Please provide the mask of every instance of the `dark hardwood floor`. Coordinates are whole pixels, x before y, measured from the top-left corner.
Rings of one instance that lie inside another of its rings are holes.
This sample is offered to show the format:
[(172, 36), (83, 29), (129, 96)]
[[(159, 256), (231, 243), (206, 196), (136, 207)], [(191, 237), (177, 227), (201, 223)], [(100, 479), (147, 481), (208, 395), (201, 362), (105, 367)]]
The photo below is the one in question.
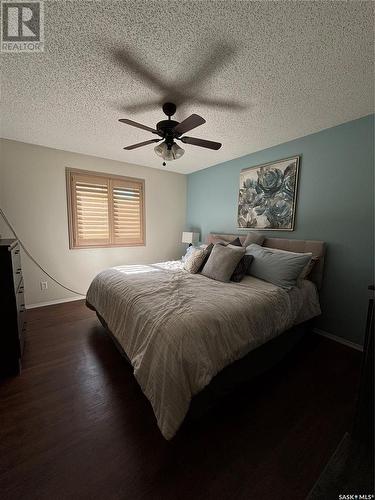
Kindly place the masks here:
[(0, 496), (1, 500), (16, 499), (124, 499), (128, 500), (153, 499), (206, 499), (303, 500), (311, 488), (344, 434), (350, 427), (354, 410), (360, 361), (360, 353), (324, 338), (312, 335), (304, 340), (300, 348), (275, 370), (248, 386), (244, 394), (233, 397), (197, 423), (186, 422), (171, 442), (165, 441), (159, 432), (150, 406), (133, 377), (132, 372), (100, 325), (94, 313), (86, 308), (83, 302), (73, 302), (27, 311), (28, 324), (22, 373), (20, 377), (3, 381), (0, 386)]

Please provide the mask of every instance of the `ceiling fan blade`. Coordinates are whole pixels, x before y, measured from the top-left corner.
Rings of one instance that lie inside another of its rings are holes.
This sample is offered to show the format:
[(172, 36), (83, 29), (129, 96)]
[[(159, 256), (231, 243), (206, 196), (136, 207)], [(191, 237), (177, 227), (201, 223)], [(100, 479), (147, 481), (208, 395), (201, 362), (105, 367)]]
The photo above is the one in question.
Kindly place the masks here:
[(161, 141), (163, 139), (152, 139), (147, 141), (146, 141), (128, 146), (123, 148), (125, 150), (131, 150), (144, 146), (149, 145), (149, 144)]
[(183, 137), (179, 139), (184, 143), (202, 147), (214, 150), (217, 150), (221, 148), (222, 144), (217, 142), (202, 139), (191, 137)]
[(160, 135), (158, 131), (157, 130), (139, 123), (131, 120), (129, 119), (119, 119), (120, 122), (136, 127), (153, 133), (159, 135)]
[(203, 118), (198, 115), (194, 114), (192, 114), (187, 118), (174, 127), (173, 131), (177, 134), (181, 135), (207, 122)]

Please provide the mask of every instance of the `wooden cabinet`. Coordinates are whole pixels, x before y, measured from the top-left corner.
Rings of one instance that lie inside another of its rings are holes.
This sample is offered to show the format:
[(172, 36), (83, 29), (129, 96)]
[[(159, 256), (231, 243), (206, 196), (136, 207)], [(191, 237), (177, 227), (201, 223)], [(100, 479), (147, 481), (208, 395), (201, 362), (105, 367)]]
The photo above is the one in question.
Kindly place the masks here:
[(25, 320), (25, 312), (24, 287), (21, 263), (20, 248), (17, 240), (7, 239), (0, 240), (0, 349), (0, 375), (2, 376), (19, 374), (21, 369), (21, 360), (24, 344)]

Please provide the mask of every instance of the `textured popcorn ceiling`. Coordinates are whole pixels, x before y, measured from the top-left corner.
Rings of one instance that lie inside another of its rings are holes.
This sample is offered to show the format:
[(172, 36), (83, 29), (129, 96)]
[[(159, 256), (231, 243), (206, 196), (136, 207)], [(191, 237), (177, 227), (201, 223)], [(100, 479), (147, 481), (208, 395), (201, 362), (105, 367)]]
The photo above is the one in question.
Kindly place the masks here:
[[(186, 103), (178, 109), (175, 118), (180, 121), (193, 112), (205, 117), (207, 123), (186, 135), (223, 142), (222, 150), (212, 151), (184, 144), (184, 158), (166, 164), (168, 169), (187, 173), (366, 115), (373, 112), (373, 2), (323, 2), (169, 1), (45, 1), (45, 52), (40, 54), (2, 54), (2, 95), (1, 114), (2, 136), (6, 138), (158, 168), (163, 168), (151, 145), (135, 151), (123, 151), (123, 146), (153, 138), (153, 134), (118, 123), (118, 119), (127, 117), (153, 127), (164, 116), (157, 104), (137, 113), (123, 108), (142, 102), (164, 101), (164, 94), (129, 67), (119, 64), (112, 53), (125, 49), (135, 60), (178, 90), (202, 64), (200, 75), (206, 76), (201, 83), (191, 82)], [(234, 100), (243, 107), (217, 107), (197, 102), (191, 95), (204, 99)], [(223, 53), (222, 66), (218, 57), (207, 63), (218, 51)], [(212, 71), (213, 62), (218, 65), (216, 71)]]

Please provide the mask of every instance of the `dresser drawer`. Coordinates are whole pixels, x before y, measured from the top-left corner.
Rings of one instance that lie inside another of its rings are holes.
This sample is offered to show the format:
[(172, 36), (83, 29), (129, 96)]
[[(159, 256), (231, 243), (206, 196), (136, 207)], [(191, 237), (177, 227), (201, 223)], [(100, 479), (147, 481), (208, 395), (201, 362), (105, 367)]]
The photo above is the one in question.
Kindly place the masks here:
[(23, 280), (21, 277), (21, 280), (19, 284), (19, 286), (16, 292), (17, 314), (20, 315), (24, 313), (26, 309), (25, 307), (24, 290)]
[(0, 339), (0, 377), (19, 374), (21, 369), (21, 358), (23, 350), (25, 328), (26, 322), (26, 315), (20, 251), (20, 246), (16, 239), (0, 239), (0, 309), (2, 321), (2, 325)]
[(17, 290), (19, 286), (20, 282), (22, 278), (21, 257), (20, 256), (20, 248), (18, 244), (16, 244), (11, 250), (12, 265), (13, 271), (14, 286), (15, 290)]

